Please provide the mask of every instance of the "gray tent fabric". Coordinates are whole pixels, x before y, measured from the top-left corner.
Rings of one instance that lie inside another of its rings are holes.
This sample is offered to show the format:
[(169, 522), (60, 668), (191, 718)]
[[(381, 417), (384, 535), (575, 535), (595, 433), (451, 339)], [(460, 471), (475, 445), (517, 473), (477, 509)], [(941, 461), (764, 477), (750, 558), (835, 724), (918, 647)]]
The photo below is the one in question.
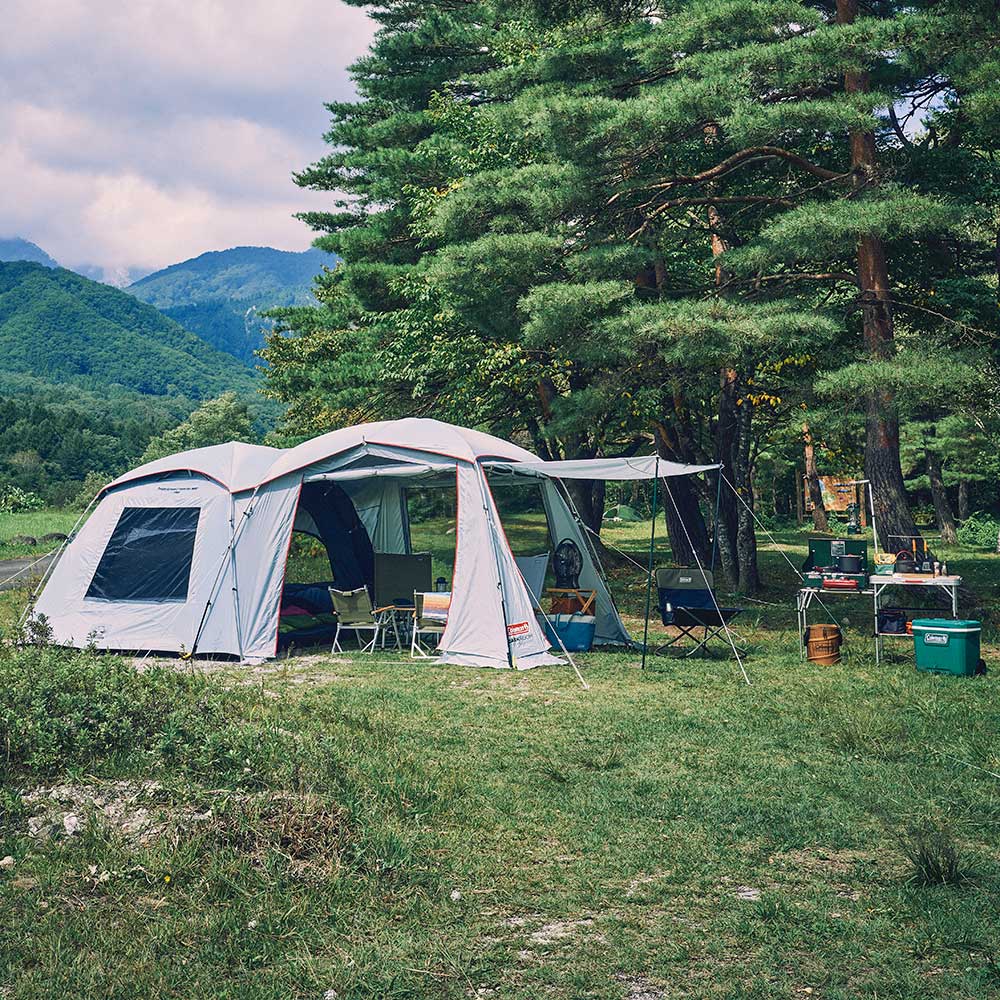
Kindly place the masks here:
[(701, 465), (689, 465), (672, 462), (652, 455), (626, 458), (603, 458), (557, 461), (532, 460), (515, 463), (508, 463), (497, 461), (486, 463), (492, 467), (519, 475), (537, 475), (551, 478), (620, 481), (645, 480), (695, 474), (720, 468), (719, 464)]
[[(335, 483), (350, 499), (375, 551), (401, 554), (411, 551), (405, 492), (408, 480), (453, 486), (459, 503), (451, 609), (438, 652), (438, 662), (522, 669), (563, 661), (552, 653), (514, 559), (486, 481), (483, 461), (519, 462), (536, 459), (530, 452), (489, 435), (433, 420), (412, 418), (343, 428), (284, 451), (236, 443), (180, 453), (139, 467), (105, 487), (93, 512), (54, 565), (32, 613), (46, 616), (56, 643), (99, 648), (230, 655), (251, 663), (275, 656), (288, 549), (297, 518), (306, 530), (318, 530), (316, 512), (300, 502), (303, 484)], [(164, 560), (179, 559), (164, 568), (170, 588), (138, 587), (120, 596), (109, 586), (101, 565), (132, 574), (133, 584), (151, 572), (140, 560), (154, 546)], [(185, 544), (170, 546), (149, 527), (174, 523), (166, 514), (125, 513), (137, 509), (197, 509), (197, 528), (175, 531)]]
[[(336, 545), (330, 525), (362, 524), (373, 552), (403, 554), (411, 551), (406, 494), (407, 482), (453, 488), (458, 503), (451, 604), (436, 662), (520, 669), (564, 661), (552, 653), (501, 522), (486, 474), (526, 476), (540, 485), (553, 546), (566, 537), (575, 541), (583, 557), (580, 585), (596, 592), (596, 643), (631, 644), (593, 551), (567, 501), (558, 478), (639, 479), (704, 471), (717, 466), (680, 466), (651, 459), (600, 459), (587, 462), (543, 462), (527, 450), (487, 434), (429, 419), (409, 418), (344, 428), (284, 450), (237, 443), (192, 450), (142, 465), (104, 487), (88, 520), (62, 550), (32, 611), (47, 618), (56, 643), (80, 647), (92, 643), (102, 649), (224, 654), (255, 663), (276, 655), (280, 609), (289, 548), (295, 524)], [(337, 504), (353, 504), (356, 521), (344, 510), (329, 519), (315, 506), (324, 489), (336, 490)]]
[(551, 557), (549, 551), (535, 555), (516, 557), (515, 562), (528, 587), (529, 591), (534, 597), (537, 602), (541, 602), (545, 579)]

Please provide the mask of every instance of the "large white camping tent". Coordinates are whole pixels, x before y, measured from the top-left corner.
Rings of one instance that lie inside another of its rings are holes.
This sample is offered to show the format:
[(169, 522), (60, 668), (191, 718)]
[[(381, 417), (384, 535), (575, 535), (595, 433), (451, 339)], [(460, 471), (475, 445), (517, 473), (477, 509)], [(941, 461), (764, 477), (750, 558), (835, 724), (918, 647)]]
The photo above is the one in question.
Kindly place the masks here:
[[(438, 662), (521, 668), (557, 661), (535, 616), (536, 604), (521, 575), (503, 529), (486, 471), (502, 476), (518, 469), (540, 486), (553, 544), (570, 537), (584, 555), (580, 586), (596, 591), (596, 643), (630, 643), (588, 542), (568, 506), (564, 489), (554, 476), (574, 474), (572, 470), (550, 469), (532, 453), (493, 436), (429, 419), (412, 418), (344, 428), (284, 450), (234, 443), (181, 453), (141, 466), (105, 487), (91, 516), (62, 552), (33, 610), (46, 616), (56, 643), (80, 646), (93, 642), (98, 648), (229, 654), (251, 662), (275, 656), (286, 563), (293, 530), (304, 530), (324, 538), (336, 585), (342, 589), (370, 582), (367, 566), (373, 552), (410, 553), (410, 535), (406, 498), (406, 484), (437, 485), (456, 491), (457, 523), (451, 607), (438, 652)], [(649, 478), (625, 465), (600, 469), (601, 478)]]

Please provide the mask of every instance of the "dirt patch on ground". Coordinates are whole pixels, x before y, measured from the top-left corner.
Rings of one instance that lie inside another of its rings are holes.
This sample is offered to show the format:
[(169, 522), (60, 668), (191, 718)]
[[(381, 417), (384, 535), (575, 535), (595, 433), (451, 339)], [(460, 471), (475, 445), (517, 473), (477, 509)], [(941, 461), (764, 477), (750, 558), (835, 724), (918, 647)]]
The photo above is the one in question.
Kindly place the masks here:
[(770, 859), (774, 876), (783, 885), (826, 883), (840, 898), (855, 901), (862, 899), (874, 882), (902, 877), (905, 871), (902, 859), (886, 852), (877, 853), (869, 850), (826, 848), (821, 846), (811, 846), (781, 853)]
[(618, 974), (613, 978), (623, 985), (626, 1000), (662, 1000), (666, 996), (665, 992), (643, 976), (628, 974)]
[(852, 849), (836, 849), (817, 846), (794, 850), (775, 855), (772, 860), (778, 869), (785, 869), (810, 875), (827, 875), (833, 877), (841, 877), (854, 874), (859, 864), (874, 864), (879, 857), (872, 852)]
[(581, 918), (576, 920), (558, 921), (553, 921), (546, 924), (529, 934), (527, 941), (530, 946), (546, 945), (577, 936), (581, 931), (588, 930), (593, 927), (594, 922), (592, 918)]
[(230, 660), (195, 659), (185, 660), (175, 657), (134, 657), (130, 663), (136, 670), (144, 671), (156, 668), (207, 676), (235, 686), (259, 686), (271, 680), (280, 680), (283, 684), (316, 686), (350, 678), (350, 673), (337, 673), (353, 664), (349, 658), (316, 653), (269, 661), (258, 664), (245, 664)]
[(172, 803), (158, 782), (112, 781), (93, 785), (63, 784), (37, 787), (22, 793), (21, 800), (28, 814), (27, 833), (34, 839), (43, 841), (59, 837), (72, 837), (81, 834), (93, 823), (101, 823), (137, 846), (145, 846), (171, 833), (178, 834), (211, 820), (212, 812)]
[(224, 846), (259, 859), (273, 850), (299, 867), (327, 867), (337, 863), (350, 839), (345, 813), (312, 795), (270, 792), (249, 794), (210, 789), (199, 794), (199, 802), (177, 802), (155, 781), (112, 781), (88, 785), (66, 784), (38, 787), (22, 792), (21, 799), (27, 813), (27, 835), (38, 841), (77, 837), (96, 824), (136, 847), (146, 847), (166, 837), (176, 842), (195, 834), (205, 836)]

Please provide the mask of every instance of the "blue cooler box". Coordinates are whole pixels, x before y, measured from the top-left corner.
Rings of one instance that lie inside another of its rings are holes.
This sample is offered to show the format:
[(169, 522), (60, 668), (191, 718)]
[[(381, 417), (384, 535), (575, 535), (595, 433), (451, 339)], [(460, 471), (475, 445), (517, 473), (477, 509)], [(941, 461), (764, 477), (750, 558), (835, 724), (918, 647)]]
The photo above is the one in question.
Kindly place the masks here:
[(568, 652), (578, 652), (589, 651), (593, 644), (596, 626), (596, 619), (593, 615), (569, 614), (545, 615), (543, 621), (543, 625), (547, 637), (553, 649), (559, 650), (564, 647)]

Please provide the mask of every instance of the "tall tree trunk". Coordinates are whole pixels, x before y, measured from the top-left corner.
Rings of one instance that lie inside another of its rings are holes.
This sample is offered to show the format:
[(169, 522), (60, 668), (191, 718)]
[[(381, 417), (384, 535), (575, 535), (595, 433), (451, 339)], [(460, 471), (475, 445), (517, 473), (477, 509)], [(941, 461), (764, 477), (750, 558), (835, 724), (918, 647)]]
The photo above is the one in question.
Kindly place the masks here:
[[(723, 566), (735, 590), (746, 595), (756, 593), (760, 586), (754, 520), (744, 503), (753, 507), (750, 460), (750, 432), (752, 407), (748, 400), (740, 402), (738, 396), (740, 372), (725, 367), (720, 372), (720, 397), (717, 460), (723, 464), (728, 480), (745, 503), (740, 502), (724, 484), (720, 504), (721, 532), (717, 529), (720, 555)], [(708, 207), (708, 218), (711, 235), (711, 250), (715, 263), (715, 283), (721, 290), (729, 277), (721, 258), (730, 245), (723, 234), (723, 218), (715, 205)], [(712, 146), (719, 138), (716, 125), (708, 125), (704, 131), (706, 146)]]
[(809, 499), (812, 505), (812, 513), (814, 530), (818, 532), (829, 533), (829, 526), (821, 489), (815, 457), (815, 447), (808, 423), (803, 423), (802, 428), (804, 447), (805, 475), (808, 486)]
[[(737, 374), (730, 369), (722, 369), (720, 373), (720, 391), (716, 446), (716, 460), (724, 466), (721, 472), (730, 482), (734, 482), (735, 446), (738, 426), (737, 407)], [(717, 543), (722, 567), (733, 589), (739, 588), (739, 568), (737, 552), (738, 518), (739, 501), (727, 484), (723, 483), (719, 501), (719, 524), (717, 528)]]
[[(892, 393), (886, 389), (873, 389), (864, 395), (866, 434), (864, 463), (866, 477), (870, 480), (879, 534), (887, 543), (890, 535), (904, 536), (917, 534), (905, 489), (899, 454), (899, 424)], [(864, 234), (859, 241), (857, 255), (864, 341), (867, 352), (874, 359), (886, 359), (893, 355), (893, 326), (889, 277), (884, 245), (880, 238), (872, 234)], [(850, 134), (851, 162), (854, 172), (854, 186), (859, 190), (875, 183), (877, 170), (877, 152), (875, 136), (872, 131), (855, 131)], [(844, 75), (844, 89), (847, 94), (867, 93), (872, 89), (868, 72), (850, 71)], [(855, 22), (860, 0), (837, 0), (837, 23), (845, 26)]]
[(755, 503), (752, 483), (753, 473), (751, 458), (752, 437), (751, 432), (752, 404), (745, 400), (738, 408), (738, 421), (734, 486), (743, 502), (738, 505), (737, 540), (737, 560), (739, 572), (738, 592), (745, 595), (754, 595), (760, 588), (754, 516), (752, 512)]
[[(699, 560), (706, 569), (710, 562), (710, 544), (707, 526), (699, 504), (698, 494), (688, 476), (662, 479), (659, 486), (660, 504), (663, 510), (674, 561), (684, 565), (695, 565)], [(665, 424), (658, 423), (654, 425), (654, 438), (658, 455), (669, 461), (685, 461), (684, 457), (676, 449)]]
[(937, 524), (943, 543), (947, 545), (956, 545), (958, 541), (955, 519), (945, 489), (942, 474), (940, 457), (928, 440), (925, 444), (926, 464)]
[[(582, 520), (595, 536), (599, 535), (603, 517), (605, 485), (603, 481), (593, 480), (578, 480), (566, 479), (565, 485)], [(591, 540), (599, 545), (599, 538), (592, 536)]]
[(699, 562), (707, 570), (710, 564), (710, 545), (706, 525), (700, 509), (697, 495), (686, 475), (662, 480), (660, 486), (660, 493), (674, 561), (682, 565), (691, 566)]
[(796, 518), (797, 524), (801, 526), (804, 522), (805, 518), (804, 490), (803, 483), (804, 474), (797, 467), (794, 469), (795, 481)]
[(969, 512), (969, 498), (968, 481), (963, 479), (958, 483), (958, 518), (961, 523), (967, 520)]

